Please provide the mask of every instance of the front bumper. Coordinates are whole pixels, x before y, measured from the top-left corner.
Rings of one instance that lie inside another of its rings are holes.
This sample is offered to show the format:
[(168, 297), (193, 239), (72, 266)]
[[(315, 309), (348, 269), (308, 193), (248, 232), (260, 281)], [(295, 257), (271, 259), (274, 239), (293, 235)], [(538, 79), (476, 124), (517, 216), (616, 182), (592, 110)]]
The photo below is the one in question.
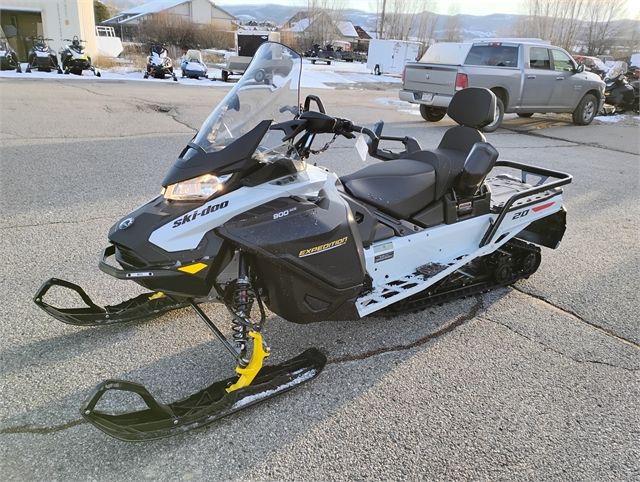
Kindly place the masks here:
[(418, 104), (446, 108), (449, 104), (453, 96), (442, 94), (419, 92), (404, 89), (399, 92), (399, 99), (414, 104)]

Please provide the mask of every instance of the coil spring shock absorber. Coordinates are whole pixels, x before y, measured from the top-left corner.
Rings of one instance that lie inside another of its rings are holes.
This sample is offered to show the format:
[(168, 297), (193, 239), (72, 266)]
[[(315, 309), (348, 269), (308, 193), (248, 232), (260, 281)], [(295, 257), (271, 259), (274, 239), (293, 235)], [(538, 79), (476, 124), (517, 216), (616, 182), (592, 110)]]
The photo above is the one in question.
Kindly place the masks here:
[(232, 323), (233, 339), (240, 351), (240, 355), (243, 360), (246, 360), (247, 333), (251, 325), (250, 318), (251, 310), (255, 297), (255, 293), (252, 288), (249, 277), (248, 267), (242, 253), (238, 253), (239, 257), (238, 272), (238, 277), (236, 282), (233, 287), (233, 291), (231, 299), (231, 307), (233, 316)]

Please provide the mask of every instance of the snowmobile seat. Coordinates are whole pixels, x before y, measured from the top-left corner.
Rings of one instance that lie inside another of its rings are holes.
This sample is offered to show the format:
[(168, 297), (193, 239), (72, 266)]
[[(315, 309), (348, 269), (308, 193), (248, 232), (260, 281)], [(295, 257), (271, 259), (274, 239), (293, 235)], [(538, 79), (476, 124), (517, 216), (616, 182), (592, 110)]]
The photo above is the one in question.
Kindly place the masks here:
[(431, 164), (413, 159), (396, 159), (394, 160), (370, 165), (356, 172), (341, 178), (346, 191), (358, 199), (400, 218), (408, 218), (411, 214), (416, 213), (435, 200), (436, 186), (436, 170)]
[(411, 153), (406, 157), (431, 164), (436, 172), (436, 189), (435, 200), (440, 199), (454, 184), (457, 178), (463, 170), (468, 155), (474, 145), (478, 142), (486, 142), (486, 137), (478, 130), (494, 121), (496, 113), (496, 98), (494, 93), (485, 88), (468, 88), (459, 91), (454, 95), (448, 107), (447, 112), (450, 117), (459, 124), (447, 130), (436, 149), (418, 151)]
[(407, 218), (440, 199), (451, 189), (462, 172), (469, 153), (477, 142), (486, 142), (485, 136), (478, 130), (494, 120), (496, 105), (496, 97), (490, 90), (482, 88), (468, 88), (457, 92), (452, 99), (448, 108), (448, 115), (460, 125), (447, 129), (437, 149), (410, 152), (406, 157), (368, 166), (356, 172), (341, 178), (346, 191), (355, 197), (388, 213), (401, 218)]

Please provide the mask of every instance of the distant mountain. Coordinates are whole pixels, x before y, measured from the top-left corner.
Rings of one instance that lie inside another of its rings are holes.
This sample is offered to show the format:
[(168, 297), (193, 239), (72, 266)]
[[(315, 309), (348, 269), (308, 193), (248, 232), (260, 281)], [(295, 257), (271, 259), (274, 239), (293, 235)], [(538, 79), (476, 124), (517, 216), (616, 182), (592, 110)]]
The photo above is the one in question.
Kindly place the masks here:
[[(465, 15), (458, 15), (460, 27), (464, 40), (470, 40), (476, 38), (496, 37), (517, 35), (515, 28), (519, 20), (524, 17), (520, 15), (496, 14), (483, 16)], [(299, 6), (275, 4), (256, 5), (252, 4), (238, 4), (227, 1), (215, 2), (244, 23), (252, 20), (259, 21), (270, 21), (280, 26), (298, 12), (307, 8), (303, 6)], [(345, 9), (342, 14), (345, 20), (351, 21), (354, 25), (358, 25), (371, 32), (375, 32), (377, 21), (377, 14), (356, 9)], [(141, 4), (149, 0), (102, 0), (117, 10), (123, 10), (132, 6)], [(632, 20), (616, 20), (612, 23), (620, 25), (619, 31), (624, 32), (623, 37), (629, 36), (633, 29), (640, 29), (640, 22)], [(445, 38), (449, 16), (445, 15), (439, 15), (435, 31), (435, 38)]]
[[(264, 5), (248, 5), (228, 4), (220, 2), (220, 6), (244, 22), (251, 20), (261, 21), (268, 20), (281, 25), (299, 11), (306, 7), (270, 4)], [(507, 34), (517, 16), (501, 14), (483, 16), (460, 15), (461, 27), (465, 38), (489, 37), (501, 34)], [(342, 14), (345, 19), (370, 31), (375, 31), (377, 20), (376, 13), (353, 9), (345, 9)], [(435, 31), (444, 33), (447, 23), (448, 16), (441, 14)]]

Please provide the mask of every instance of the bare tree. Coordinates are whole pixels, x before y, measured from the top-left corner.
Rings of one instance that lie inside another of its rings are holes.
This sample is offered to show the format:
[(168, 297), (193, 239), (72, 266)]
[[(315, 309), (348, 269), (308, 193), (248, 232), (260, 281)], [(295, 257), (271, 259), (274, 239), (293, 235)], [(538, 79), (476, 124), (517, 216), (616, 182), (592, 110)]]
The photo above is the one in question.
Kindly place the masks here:
[(416, 37), (418, 41), (422, 42), (427, 49), (434, 39), (434, 34), (438, 19), (438, 15), (434, 13), (437, 7), (437, 2), (434, 0), (423, 0), (421, 10), (422, 10), (418, 17)]
[(526, 24), (518, 26), (523, 29), (524, 35), (538, 37), (569, 50), (573, 50), (576, 44), (583, 17), (586, 11), (589, 0), (527, 0), (526, 7), (528, 18)]
[(322, 45), (332, 42), (340, 33), (337, 27), (338, 22), (342, 20), (346, 4), (346, 0), (308, 0), (307, 17), (309, 24), (305, 32), (306, 40), (311, 44), (317, 43)]
[(377, 4), (377, 26), (376, 30), (379, 38), (406, 40), (416, 36), (419, 41), (426, 37), (431, 38), (435, 27), (434, 14), (428, 10), (434, 10), (436, 4), (435, 0), (415, 0), (411, 1), (401, 0), (379, 0)]
[(458, 4), (454, 3), (449, 7), (448, 16), (445, 29), (445, 41), (450, 42), (459, 42), (463, 40), (462, 27), (461, 20), (459, 14), (459, 8)]
[(586, 32), (586, 53), (589, 55), (597, 55), (604, 54), (607, 50), (611, 48), (613, 40), (618, 33), (612, 22), (614, 16), (623, 16), (625, 9), (626, 0), (588, 0), (585, 15), (587, 25)]

